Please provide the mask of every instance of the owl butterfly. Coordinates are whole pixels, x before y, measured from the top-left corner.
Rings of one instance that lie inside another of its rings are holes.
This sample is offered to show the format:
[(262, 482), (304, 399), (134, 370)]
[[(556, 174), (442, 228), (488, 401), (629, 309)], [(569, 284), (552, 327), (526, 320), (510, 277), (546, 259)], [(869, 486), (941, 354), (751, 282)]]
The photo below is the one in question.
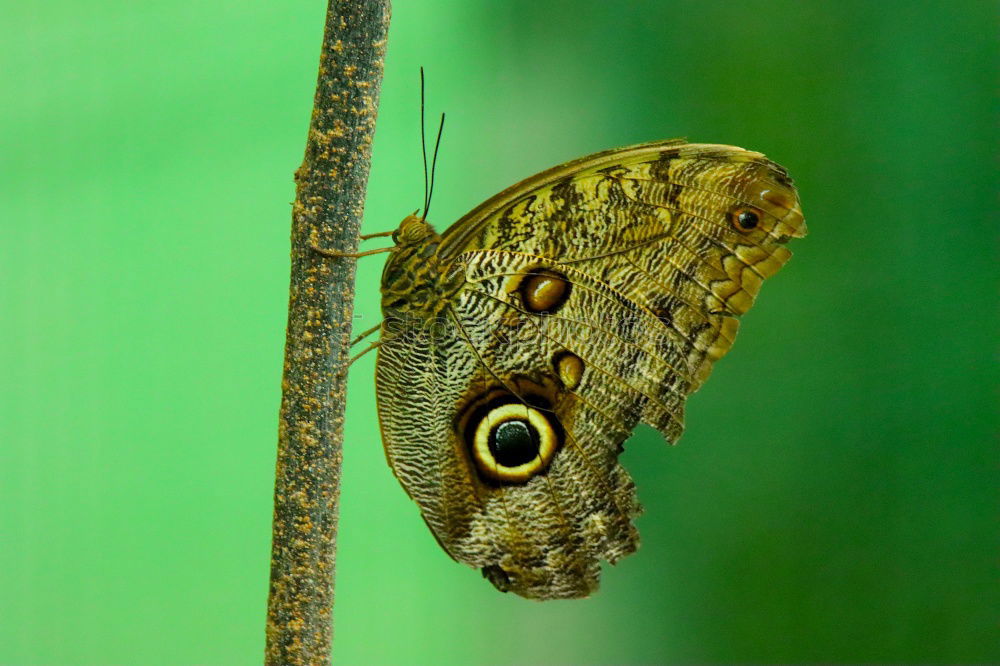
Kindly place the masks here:
[(533, 599), (582, 598), (597, 590), (601, 559), (613, 563), (637, 549), (638, 533), (631, 520), (640, 512), (631, 478), (617, 460), (625, 441), (640, 421), (658, 429), (671, 444), (681, 436), (686, 396), (698, 389), (734, 341), (740, 317), (750, 308), (764, 279), (772, 275), (791, 257), (785, 242), (807, 233), (796, 191), (785, 170), (760, 154), (735, 147), (669, 140), (603, 152), (555, 167), (514, 185), (476, 208), (440, 234), (416, 214), (405, 218), (393, 235), (395, 245), (384, 269), (381, 286), (383, 315), (376, 368), (378, 414), (388, 462), (442, 547), (453, 559), (478, 568), (495, 587)]

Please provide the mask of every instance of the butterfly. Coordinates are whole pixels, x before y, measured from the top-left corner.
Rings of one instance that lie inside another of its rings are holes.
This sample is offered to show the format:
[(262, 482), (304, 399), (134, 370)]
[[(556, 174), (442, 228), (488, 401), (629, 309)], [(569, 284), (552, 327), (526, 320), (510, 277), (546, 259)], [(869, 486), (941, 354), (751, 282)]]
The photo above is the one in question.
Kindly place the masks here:
[(443, 549), (454, 559), (477, 568), (496, 588), (533, 599), (582, 598), (597, 590), (602, 559), (613, 564), (636, 549), (639, 535), (631, 520), (640, 513), (633, 481), (617, 460), (626, 440), (640, 421), (658, 429), (670, 444), (682, 435), (686, 397), (698, 389), (733, 344), (741, 316), (749, 310), (764, 280), (776, 273), (791, 256), (786, 243), (807, 233), (797, 193), (785, 169), (756, 152), (730, 146), (667, 140), (602, 152), (556, 166), (508, 188), (477, 207), (440, 234), (421, 216), (409, 214), (392, 234), (394, 244), (380, 280), (382, 313), (375, 378), (379, 422), (388, 463)]

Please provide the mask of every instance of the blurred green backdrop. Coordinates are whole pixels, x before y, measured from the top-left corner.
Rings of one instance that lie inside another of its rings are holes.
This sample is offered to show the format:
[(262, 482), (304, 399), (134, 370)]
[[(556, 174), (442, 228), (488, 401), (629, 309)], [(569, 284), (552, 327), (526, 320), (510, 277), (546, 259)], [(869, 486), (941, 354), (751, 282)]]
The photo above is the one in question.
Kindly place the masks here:
[[(645, 505), (640, 552), (605, 572), (602, 589), (592, 600), (538, 604), (502, 594), (442, 553), (384, 463), (374, 412), (371, 356), (353, 368), (349, 401), (337, 591), (335, 655), (341, 663), (604, 663), (816, 661), (998, 662), (996, 277), (997, 15), (993, 1), (679, 1), (396, 0), (365, 223), (369, 232), (390, 229), (422, 199), (418, 122), (418, 64), (427, 67), (429, 114), (448, 111), (433, 217), (441, 228), (498, 190), (547, 166), (600, 149), (672, 136), (757, 148), (787, 166), (798, 182), (811, 233), (745, 320), (737, 347), (689, 404), (687, 435), (671, 450), (641, 427), (624, 454)], [(325, 6), (324, 2), (5, 2), (0, 55), (0, 578), (0, 664), (253, 664), (262, 659), (275, 441), (286, 302), (292, 173), (302, 156)], [(357, 329), (377, 323), (380, 257), (359, 266)]]

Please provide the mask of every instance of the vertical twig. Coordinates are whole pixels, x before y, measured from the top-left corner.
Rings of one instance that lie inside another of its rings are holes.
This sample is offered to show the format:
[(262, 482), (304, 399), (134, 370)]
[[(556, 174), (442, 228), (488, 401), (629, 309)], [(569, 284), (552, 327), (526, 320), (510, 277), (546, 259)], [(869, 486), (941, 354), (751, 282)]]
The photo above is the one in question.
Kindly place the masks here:
[(322, 257), (313, 247), (356, 252), (370, 162), (371, 143), (376, 120), (389, 15), (389, 0), (329, 0), (314, 105), (303, 163), (294, 176), (298, 187), (293, 208), (290, 294), (277, 456), (270, 585), (267, 626), (266, 665), (329, 663), (332, 632), (333, 586), (341, 468), (346, 376), (339, 369), (345, 365), (350, 337), (355, 270), (354, 259)]

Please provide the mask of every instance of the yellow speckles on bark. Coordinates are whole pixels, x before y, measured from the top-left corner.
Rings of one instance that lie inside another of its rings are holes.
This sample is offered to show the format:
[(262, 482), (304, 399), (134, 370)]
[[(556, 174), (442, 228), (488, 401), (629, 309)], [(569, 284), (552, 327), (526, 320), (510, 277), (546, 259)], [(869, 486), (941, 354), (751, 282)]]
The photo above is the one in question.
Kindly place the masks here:
[[(296, 172), (297, 195), (292, 207), (292, 274), (276, 475), (271, 582), (268, 609), (266, 665), (329, 663), (331, 627), (333, 560), (340, 470), (344, 381), (339, 365), (345, 338), (349, 338), (354, 262), (333, 261), (311, 250), (315, 247), (354, 250), (367, 177), (370, 144), (382, 67), (389, 8), (384, 0), (357, 3), (334, 0), (328, 13), (313, 109), (303, 164)], [(365, 123), (358, 121), (358, 108), (370, 115)]]
[(295, 521), (295, 527), (298, 531), (307, 533), (313, 531), (314, 525), (311, 519), (308, 515), (304, 515), (299, 518)]
[(327, 142), (328, 141), (334, 138), (343, 138), (347, 133), (347, 125), (340, 119), (338, 118), (334, 120), (333, 127), (326, 135)]

